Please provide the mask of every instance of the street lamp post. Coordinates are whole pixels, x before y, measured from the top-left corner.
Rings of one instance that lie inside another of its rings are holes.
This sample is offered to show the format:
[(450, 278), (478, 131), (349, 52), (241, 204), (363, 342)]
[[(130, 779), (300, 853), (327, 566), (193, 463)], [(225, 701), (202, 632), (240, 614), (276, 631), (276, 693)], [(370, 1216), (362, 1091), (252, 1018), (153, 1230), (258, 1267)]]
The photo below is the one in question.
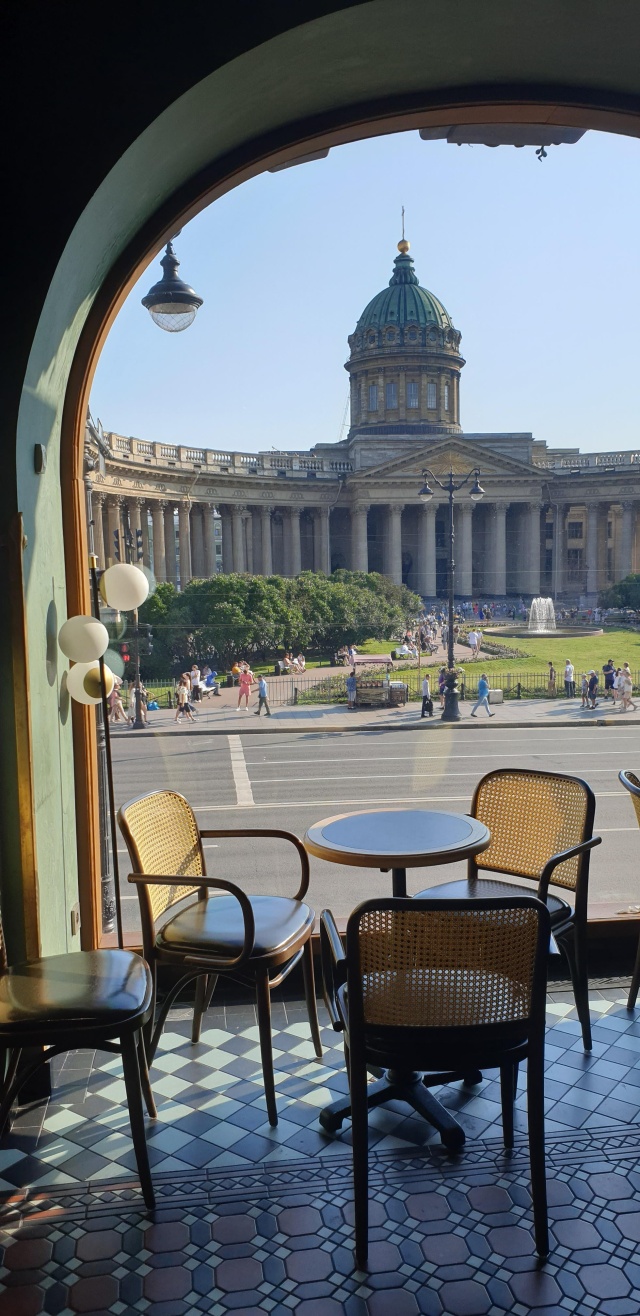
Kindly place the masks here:
[(454, 646), (454, 546), (455, 541), (454, 522), (454, 497), (467, 483), (472, 476), (476, 477), (469, 494), (473, 502), (479, 502), (485, 493), (480, 484), (480, 470), (474, 469), (455, 484), (454, 473), (451, 469), (445, 484), (428, 468), (423, 472), (423, 485), (419, 492), (419, 497), (424, 504), (433, 498), (433, 492), (428, 483), (429, 478), (441, 489), (448, 494), (449, 508), (448, 594), (448, 615), (447, 674), (445, 682), (445, 702), (441, 720), (446, 721), (459, 721), (461, 716), (459, 711), (457, 677), (455, 669)]
[[(132, 723), (132, 729), (139, 730), (147, 730), (147, 725), (142, 716), (142, 697), (140, 671), (140, 636), (138, 612), (137, 606), (133, 610), (134, 624), (133, 633), (135, 673), (134, 689), (135, 717)], [(134, 548), (138, 548), (134, 544), (133, 535), (128, 525), (125, 532), (126, 557), (127, 563), (133, 563)]]

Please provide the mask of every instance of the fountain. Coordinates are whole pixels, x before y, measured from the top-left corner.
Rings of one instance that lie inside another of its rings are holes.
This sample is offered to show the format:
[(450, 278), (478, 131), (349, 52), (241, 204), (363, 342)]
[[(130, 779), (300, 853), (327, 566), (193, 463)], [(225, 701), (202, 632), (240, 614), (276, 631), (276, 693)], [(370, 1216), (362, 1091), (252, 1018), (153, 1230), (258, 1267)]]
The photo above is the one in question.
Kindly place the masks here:
[(553, 600), (549, 598), (537, 597), (532, 600), (529, 616), (528, 627), (529, 632), (544, 634), (556, 631), (556, 621)]

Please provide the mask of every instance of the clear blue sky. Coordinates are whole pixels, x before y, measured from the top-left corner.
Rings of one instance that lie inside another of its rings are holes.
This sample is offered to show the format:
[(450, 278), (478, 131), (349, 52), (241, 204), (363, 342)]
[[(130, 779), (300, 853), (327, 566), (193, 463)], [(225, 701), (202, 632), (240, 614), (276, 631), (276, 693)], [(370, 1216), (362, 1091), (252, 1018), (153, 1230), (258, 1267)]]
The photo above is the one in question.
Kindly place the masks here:
[(552, 148), (541, 163), (530, 149), (468, 147), (422, 142), (414, 131), (333, 149), (327, 159), (252, 180), (218, 201), (189, 224), (175, 243), (182, 275), (205, 300), (195, 322), (186, 332), (172, 336), (156, 328), (139, 301), (161, 272), (155, 258), (122, 308), (102, 353), (92, 390), (91, 409), (107, 429), (145, 439), (249, 451), (271, 448), (300, 449), (339, 438), (347, 395), (347, 339), (367, 301), (388, 283), (400, 233), (400, 207), (406, 207), (406, 229), (420, 282), (442, 300), (462, 334), (461, 420), (465, 431), (531, 431), (551, 446), (568, 445), (591, 451), (640, 447), (640, 263), (638, 238), (640, 141), (590, 132), (577, 145)]

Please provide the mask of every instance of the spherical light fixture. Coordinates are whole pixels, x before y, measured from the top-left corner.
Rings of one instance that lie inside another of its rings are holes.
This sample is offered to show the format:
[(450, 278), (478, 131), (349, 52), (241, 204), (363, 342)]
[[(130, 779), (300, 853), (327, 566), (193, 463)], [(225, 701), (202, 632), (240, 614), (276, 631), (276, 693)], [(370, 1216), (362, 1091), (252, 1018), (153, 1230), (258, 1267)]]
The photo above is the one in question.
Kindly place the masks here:
[(433, 497), (433, 490), (429, 486), (426, 476), (425, 481), (418, 495), (422, 502), (426, 504), (426, 503), (430, 502)]
[(58, 640), (60, 648), (65, 656), (75, 662), (92, 662), (103, 656), (109, 644), (109, 637), (107, 629), (97, 618), (87, 615), (78, 615), (68, 619), (60, 629)]
[[(100, 667), (97, 661), (91, 662), (77, 662), (70, 670), (67, 675), (67, 689), (71, 697), (78, 702), (85, 705), (98, 705), (101, 701)], [(104, 665), (105, 689), (107, 697), (111, 694), (114, 684), (114, 676), (110, 669)]]
[(141, 606), (145, 601), (149, 592), (149, 581), (145, 573), (134, 564), (117, 563), (106, 569), (100, 580), (100, 592), (108, 605), (118, 611), (131, 611)]
[(192, 323), (203, 301), (192, 289), (178, 277), (177, 271), (179, 263), (170, 240), (161, 263), (163, 271), (163, 278), (154, 285), (142, 300), (142, 305), (148, 309), (155, 324), (163, 330), (173, 333), (183, 331)]
[(475, 481), (469, 495), (472, 501), (479, 502), (483, 497), (485, 492), (479, 482), (479, 471), (475, 471)]

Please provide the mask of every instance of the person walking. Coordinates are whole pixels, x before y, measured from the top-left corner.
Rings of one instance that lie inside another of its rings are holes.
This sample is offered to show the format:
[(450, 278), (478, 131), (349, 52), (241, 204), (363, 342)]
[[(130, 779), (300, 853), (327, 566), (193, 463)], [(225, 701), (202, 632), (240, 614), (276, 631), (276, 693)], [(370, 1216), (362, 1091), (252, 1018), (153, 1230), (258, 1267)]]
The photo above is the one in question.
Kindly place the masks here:
[(591, 669), (589, 673), (588, 688), (589, 708), (594, 709), (597, 707), (596, 700), (598, 689), (598, 677), (594, 669)]
[(472, 629), (468, 635), (468, 642), (471, 652), (471, 660), (475, 660), (477, 657), (477, 635), (476, 631)]
[(588, 708), (588, 679), (586, 673), (583, 673), (581, 677), (581, 708)]
[(426, 715), (433, 718), (433, 702), (431, 697), (429, 677), (425, 676), (422, 682), (422, 703), (421, 718), (425, 718)]
[(175, 723), (179, 720), (183, 720), (185, 716), (191, 721), (195, 720), (192, 713), (189, 701), (190, 690), (186, 677), (182, 676), (178, 684), (176, 691), (176, 706)]
[(268, 698), (268, 684), (264, 676), (265, 675), (261, 675), (258, 681), (258, 708), (255, 715), (259, 716), (264, 705), (266, 716), (271, 716)]
[(355, 707), (357, 688), (355, 668), (353, 668), (346, 679), (347, 708), (352, 711)]
[(249, 712), (249, 697), (254, 679), (253, 673), (246, 662), (242, 667), (239, 677), (239, 690), (237, 710), (240, 710), (242, 699), (245, 698), (245, 712)]
[(615, 668), (613, 660), (610, 657), (602, 669), (604, 676), (604, 698), (607, 699), (610, 697), (615, 701), (614, 690)]
[(556, 692), (556, 670), (551, 659), (548, 662), (548, 695), (555, 698)]
[(197, 702), (201, 701), (201, 671), (195, 662), (192, 666), (190, 673), (191, 690), (193, 702)]
[(617, 700), (621, 702), (622, 694), (622, 668), (617, 668), (614, 676), (613, 685), (613, 699), (614, 705)]
[(490, 711), (488, 698), (489, 694), (489, 683), (486, 674), (483, 673), (478, 683), (478, 697), (471, 711), (471, 716), (476, 717), (476, 710), (480, 707), (484, 707), (489, 717), (496, 716)]
[(568, 698), (575, 697), (575, 670), (573, 665), (570, 660), (566, 660), (564, 672), (565, 696)]
[(621, 675), (621, 681), (622, 711), (626, 712), (630, 709), (636, 710), (636, 706), (633, 702), (632, 698), (633, 690), (633, 682), (631, 672), (628, 663), (624, 663)]

